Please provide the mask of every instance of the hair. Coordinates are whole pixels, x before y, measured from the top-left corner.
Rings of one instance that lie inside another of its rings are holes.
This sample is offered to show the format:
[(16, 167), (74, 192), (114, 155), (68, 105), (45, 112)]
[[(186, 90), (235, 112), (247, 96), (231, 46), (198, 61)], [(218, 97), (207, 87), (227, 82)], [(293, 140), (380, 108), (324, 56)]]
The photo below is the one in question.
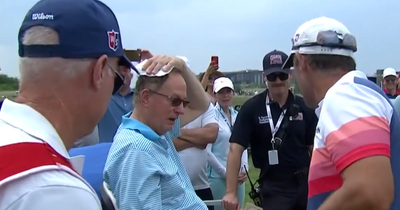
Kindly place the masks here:
[[(19, 61), (20, 79), (22, 83), (28, 81), (36, 82), (39, 77), (44, 74), (48, 74), (49, 69), (50, 71), (55, 72), (63, 78), (70, 78), (75, 76), (81, 71), (85, 70), (89, 67), (90, 63), (90, 59), (65, 59), (57, 57), (45, 58), (38, 58), (22, 57)], [(52, 29), (48, 27), (40, 26), (34, 26), (36, 27), (29, 28), (24, 34), (21, 41), (23, 45), (59, 45), (59, 37), (57, 32)]]
[(137, 103), (140, 99), (140, 93), (145, 89), (149, 89), (153, 91), (158, 91), (163, 85), (167, 80), (171, 74), (175, 74), (176, 73), (180, 74), (180, 72), (176, 70), (173, 69), (170, 73), (160, 77), (151, 76), (141, 75), (138, 78), (135, 85), (134, 98), (134, 102)]
[[(213, 76), (222, 77), (226, 76), (222, 73), (223, 72), (218, 71), (216, 71), (212, 72), (209, 76), (210, 77), (215, 77)], [(200, 82), (203, 80), (205, 73), (203, 72), (199, 74), (198, 78)]]
[[(302, 55), (307, 57), (307, 59), (308, 65), (313, 69), (319, 70), (322, 71), (328, 71), (332, 70), (339, 69), (346, 72), (351, 71), (356, 69), (356, 64), (353, 58), (349, 56), (335, 55), (317, 54), (303, 55), (305, 54)], [(295, 56), (294, 62), (297, 63), (297, 60)]]

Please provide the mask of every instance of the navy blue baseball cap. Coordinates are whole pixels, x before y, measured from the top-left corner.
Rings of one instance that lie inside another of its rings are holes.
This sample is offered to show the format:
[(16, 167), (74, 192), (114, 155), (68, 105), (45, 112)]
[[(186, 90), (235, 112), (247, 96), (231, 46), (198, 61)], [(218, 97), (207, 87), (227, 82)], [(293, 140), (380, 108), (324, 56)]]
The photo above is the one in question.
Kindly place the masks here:
[[(104, 55), (111, 57), (120, 57), (119, 64), (133, 69), (138, 73), (137, 69), (126, 56), (123, 49), (119, 25), (115, 15), (109, 7), (100, 1), (96, 0), (39, 0), (29, 11), (25, 17), (19, 31), (18, 39), (19, 45), (19, 57), (26, 57), (40, 58), (51, 57), (59, 57), (68, 59), (85, 58), (98, 58)], [(59, 44), (55, 45), (23, 45), (22, 39), (26, 31), (35, 26), (42, 26), (51, 28), (57, 32), (59, 37)]]

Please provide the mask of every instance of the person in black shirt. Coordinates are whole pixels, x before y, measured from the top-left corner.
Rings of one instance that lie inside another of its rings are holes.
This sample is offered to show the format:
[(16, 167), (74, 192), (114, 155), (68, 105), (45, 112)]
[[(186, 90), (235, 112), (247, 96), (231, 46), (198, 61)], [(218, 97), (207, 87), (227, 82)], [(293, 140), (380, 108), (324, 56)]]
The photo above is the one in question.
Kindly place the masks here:
[[(238, 206), (236, 191), (241, 154), (250, 144), (251, 150), (251, 156), (255, 167), (261, 169), (259, 182), (261, 190), (260, 192), (263, 210), (289, 210), (294, 209), (299, 210), (306, 209), (308, 189), (307, 184), (310, 156), (312, 152), (317, 119), (314, 111), (306, 106), (302, 97), (294, 95), (289, 89), (289, 81), (291, 74), (289, 69), (280, 69), (288, 56), (280, 51), (274, 50), (266, 55), (263, 60), (263, 73), (268, 89), (245, 102), (242, 106), (237, 117), (230, 140), (230, 149), (227, 162), (227, 190), (222, 202), (225, 209), (236, 210)], [(275, 133), (287, 133), (281, 142), (273, 141)], [(288, 122), (284, 132), (280, 132), (282, 122)]]

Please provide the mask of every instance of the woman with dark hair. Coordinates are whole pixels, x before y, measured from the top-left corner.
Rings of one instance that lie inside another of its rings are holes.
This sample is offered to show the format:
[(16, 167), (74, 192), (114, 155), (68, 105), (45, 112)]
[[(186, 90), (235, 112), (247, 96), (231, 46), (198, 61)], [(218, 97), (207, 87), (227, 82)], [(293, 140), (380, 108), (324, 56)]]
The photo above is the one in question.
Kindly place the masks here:
[(215, 100), (214, 96), (213, 89), (214, 80), (220, 77), (224, 77), (224, 75), (222, 72), (218, 71), (219, 66), (211, 62), (209, 66), (206, 71), (206, 72), (200, 74), (199, 76), (199, 80), (201, 83), (204, 89), (208, 94), (212, 103), (215, 105)]

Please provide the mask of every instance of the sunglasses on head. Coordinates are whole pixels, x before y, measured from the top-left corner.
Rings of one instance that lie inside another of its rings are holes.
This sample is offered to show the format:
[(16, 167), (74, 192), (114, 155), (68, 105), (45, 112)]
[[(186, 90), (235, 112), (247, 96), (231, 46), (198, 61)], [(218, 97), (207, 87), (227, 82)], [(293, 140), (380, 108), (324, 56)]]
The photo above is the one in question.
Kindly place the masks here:
[(278, 77), (281, 81), (286, 81), (288, 79), (289, 75), (285, 73), (279, 72), (281, 73), (272, 73), (266, 76), (268, 81), (276, 81)]
[(177, 107), (181, 105), (182, 103), (183, 105), (183, 107), (186, 108), (189, 103), (189, 101), (185, 100), (182, 99), (178, 97), (174, 97), (163, 94), (156, 91), (151, 90), (149, 89), (150, 92), (157, 95), (161, 96), (169, 100), (170, 102), (173, 107)]
[(297, 50), (302, 47), (313, 46), (318, 46), (334, 48), (351, 50), (354, 52), (358, 51), (357, 50), (357, 45), (356, 40), (354, 36), (350, 34), (342, 34), (335, 31), (330, 30), (326, 31), (322, 31), (318, 32), (316, 42), (303, 44), (299, 45), (295, 45), (295, 41), (296, 40), (292, 39), (292, 50)]

